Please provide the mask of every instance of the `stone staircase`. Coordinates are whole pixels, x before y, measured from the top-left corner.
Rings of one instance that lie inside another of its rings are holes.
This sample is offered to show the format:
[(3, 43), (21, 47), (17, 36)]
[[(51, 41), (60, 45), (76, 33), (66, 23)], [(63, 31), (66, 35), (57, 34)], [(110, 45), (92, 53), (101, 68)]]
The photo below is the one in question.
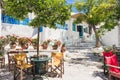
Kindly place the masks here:
[(86, 49), (90, 49), (94, 47), (95, 47), (95, 42), (91, 41), (87, 41), (81, 42), (83, 41), (78, 41), (76, 42), (71, 42), (68, 44), (66, 44), (68, 50), (77, 50)]

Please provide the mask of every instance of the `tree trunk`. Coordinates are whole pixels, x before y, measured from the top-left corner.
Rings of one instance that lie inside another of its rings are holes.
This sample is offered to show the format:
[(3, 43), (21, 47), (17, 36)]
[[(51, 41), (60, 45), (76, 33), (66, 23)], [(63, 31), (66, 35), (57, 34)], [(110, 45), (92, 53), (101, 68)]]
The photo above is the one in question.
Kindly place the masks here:
[(96, 47), (100, 47), (101, 46), (99, 36), (97, 32), (95, 33), (96, 41)]
[(38, 42), (37, 47), (37, 56), (39, 56), (39, 33), (40, 27), (38, 27), (38, 31), (37, 38)]
[(92, 26), (91, 25), (87, 26), (89, 27), (89, 33), (91, 36), (92, 32)]
[(101, 46), (99, 36), (98, 31), (97, 33), (95, 25), (89, 25), (92, 26), (93, 30), (95, 34), (96, 42), (96, 47), (100, 47)]

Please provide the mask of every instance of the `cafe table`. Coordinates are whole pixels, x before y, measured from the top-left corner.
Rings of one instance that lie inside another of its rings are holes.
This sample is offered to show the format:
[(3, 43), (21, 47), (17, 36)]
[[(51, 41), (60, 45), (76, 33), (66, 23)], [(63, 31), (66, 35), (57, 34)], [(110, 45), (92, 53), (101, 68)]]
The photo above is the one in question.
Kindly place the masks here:
[(51, 61), (51, 57), (33, 57), (31, 58), (31, 62), (34, 66), (34, 69), (33, 74), (36, 75), (43, 75), (47, 73), (48, 71), (48, 63), (50, 59)]

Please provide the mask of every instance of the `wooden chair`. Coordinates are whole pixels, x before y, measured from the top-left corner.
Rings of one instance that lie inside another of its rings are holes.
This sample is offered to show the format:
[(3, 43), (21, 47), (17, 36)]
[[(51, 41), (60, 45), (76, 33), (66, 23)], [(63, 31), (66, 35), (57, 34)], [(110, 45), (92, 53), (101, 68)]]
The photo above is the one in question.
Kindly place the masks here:
[(0, 57), (0, 68), (3, 68), (5, 65), (5, 57)]
[(105, 57), (106, 59), (106, 63), (109, 69), (108, 68), (109, 72), (109, 80), (112, 80), (112, 77), (116, 77), (114, 78), (117, 79), (119, 78), (120, 80), (120, 69), (118, 60), (116, 55), (115, 54), (109, 57)]
[(10, 71), (15, 69), (13, 69), (14, 67), (14, 62), (15, 64), (14, 59), (13, 57), (15, 53), (16, 54), (19, 52), (12, 51), (7, 53), (8, 57), (8, 70)]
[(8, 70), (11, 71), (15, 69), (13, 69), (14, 67), (14, 63), (15, 65), (14, 59), (13, 55), (14, 57), (14, 54), (22, 53), (26, 53), (28, 52), (24, 51), (20, 50), (22, 51), (16, 50), (13, 51), (9, 51), (7, 52), (8, 60)]
[(27, 59), (25, 58), (27, 58), (26, 53), (23, 53), (19, 54), (15, 54), (14, 57), (15, 64), (14, 65), (14, 80), (17, 80), (19, 75), (21, 77), (18, 79), (23, 80), (23, 73), (28, 74), (29, 74), (28, 68), (29, 69), (31, 70), (33, 67), (33, 65), (27, 63)]
[(116, 55), (118, 59), (119, 63), (120, 61), (120, 47), (119, 47), (115, 45), (113, 45), (113, 51)]
[(112, 50), (108, 52), (103, 52), (103, 61), (104, 65), (103, 66), (105, 76), (106, 75), (108, 74), (108, 70), (106, 65), (106, 61), (105, 57), (109, 57), (113, 55), (113, 51)]
[(63, 53), (56, 53), (52, 52), (51, 55), (52, 59), (50, 63), (49, 64), (49, 65), (51, 69), (52, 74), (53, 73), (56, 73), (58, 77), (61, 77), (62, 79), (62, 74), (64, 74), (64, 64), (63, 57)]

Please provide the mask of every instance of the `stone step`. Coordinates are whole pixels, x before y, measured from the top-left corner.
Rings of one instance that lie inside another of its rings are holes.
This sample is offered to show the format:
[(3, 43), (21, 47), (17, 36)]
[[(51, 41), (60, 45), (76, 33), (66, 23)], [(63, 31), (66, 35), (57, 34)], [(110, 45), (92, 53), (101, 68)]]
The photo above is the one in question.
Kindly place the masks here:
[(74, 50), (83, 49), (90, 49), (94, 47), (95, 47), (95, 43), (91, 42), (80, 42), (82, 43), (78, 44), (67, 45), (67, 49), (69, 50), (73, 50), (72, 49)]

